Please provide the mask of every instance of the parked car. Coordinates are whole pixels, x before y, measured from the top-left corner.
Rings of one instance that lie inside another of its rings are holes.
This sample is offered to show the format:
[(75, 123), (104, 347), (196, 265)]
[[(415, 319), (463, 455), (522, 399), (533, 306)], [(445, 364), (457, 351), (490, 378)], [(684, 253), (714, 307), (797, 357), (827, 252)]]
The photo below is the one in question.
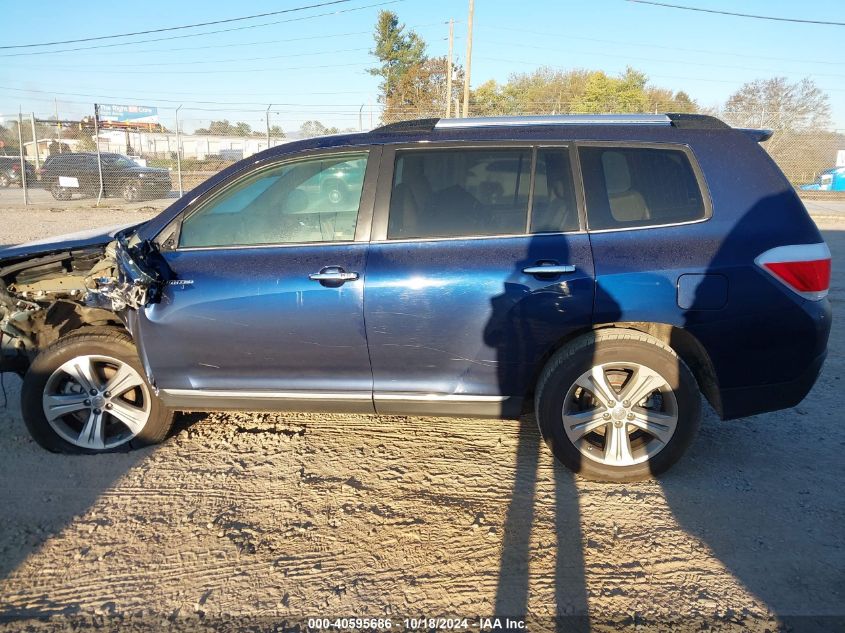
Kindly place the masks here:
[(327, 169), (323, 174), (320, 186), (325, 197), (332, 205), (356, 204), (355, 195), (360, 195), (364, 176), (365, 163), (356, 160), (339, 164)]
[(822, 172), (814, 182), (802, 185), (799, 188), (806, 191), (845, 191), (845, 166), (828, 169)]
[[(829, 250), (791, 185), (760, 147), (764, 131), (733, 129), (712, 117), (674, 114), (425, 120), (390, 125), (365, 133), (301, 141), (273, 148), (223, 170), (150, 221), (108, 233), (74, 235), (0, 250), (2, 369), (23, 375), (22, 412), (34, 440), (51, 451), (96, 453), (157, 443), (168, 435), (174, 410), (304, 410), (416, 415), (515, 417), (533, 411), (545, 441), (563, 464), (587, 477), (621, 482), (661, 474), (683, 454), (699, 427), (702, 393), (724, 420), (795, 406), (807, 395), (824, 362), (831, 319)], [(349, 205), (337, 205), (321, 184), (327, 176), (362, 172), (364, 177), (347, 179)], [(749, 451), (761, 440), (756, 434), (747, 439)]]
[[(0, 156), (0, 188), (5, 188), (14, 185), (21, 186), (22, 182), (21, 173), (21, 162), (20, 157), (14, 156)], [(28, 161), (24, 161), (25, 174), (28, 185), (33, 186), (37, 184), (36, 174), (34, 169)]]
[[(128, 202), (149, 198), (167, 197), (171, 189), (170, 173), (167, 169), (142, 167), (124, 155), (112, 153), (101, 153), (103, 196), (121, 196)], [(75, 194), (86, 196), (98, 196), (100, 182), (100, 170), (98, 166), (96, 153), (56, 153), (49, 156), (38, 174), (44, 187), (49, 189), (56, 200), (69, 200)]]

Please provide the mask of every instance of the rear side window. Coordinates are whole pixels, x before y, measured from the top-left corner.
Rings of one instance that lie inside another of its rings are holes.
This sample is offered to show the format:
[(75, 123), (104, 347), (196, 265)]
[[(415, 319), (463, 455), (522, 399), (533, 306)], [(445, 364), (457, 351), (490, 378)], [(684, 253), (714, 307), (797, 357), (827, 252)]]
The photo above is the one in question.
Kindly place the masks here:
[(588, 225), (590, 229), (611, 229), (681, 223), (705, 218), (706, 213), (704, 198), (686, 152), (676, 149), (614, 147), (586, 147), (579, 148), (586, 199)]
[(391, 198), (387, 238), (391, 239), (451, 237), (490, 235), (523, 234), (526, 228), (530, 181), (531, 149), (514, 149), (418, 150), (397, 152)]
[(537, 152), (536, 169), (530, 231), (534, 233), (575, 231), (579, 229), (578, 209), (575, 195), (568, 148), (540, 148)]

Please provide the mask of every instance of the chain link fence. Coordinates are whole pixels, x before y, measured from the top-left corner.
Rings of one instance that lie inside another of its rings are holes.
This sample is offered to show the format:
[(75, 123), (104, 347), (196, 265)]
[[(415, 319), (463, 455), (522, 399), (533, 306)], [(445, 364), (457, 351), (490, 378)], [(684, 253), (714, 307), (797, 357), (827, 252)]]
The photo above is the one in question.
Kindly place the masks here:
[[(149, 207), (162, 209), (220, 170), (265, 149), (323, 133), (365, 131), (383, 123), (439, 115), (410, 109), (385, 113), (376, 105), (355, 110), (294, 113), (273, 110), (232, 112), (211, 112), (178, 108), (159, 115), (156, 123), (119, 126), (104, 123), (95, 113), (72, 120), (59, 120), (57, 116), (17, 115), (2, 117), (0, 147), (0, 207), (27, 205), (64, 208), (102, 206), (134, 208)], [(845, 130), (797, 129), (766, 113), (713, 112), (736, 126), (775, 129), (772, 138), (763, 145), (800, 193), (809, 196), (845, 196)], [(326, 127), (317, 121), (320, 115), (331, 122), (345, 121), (349, 126)]]

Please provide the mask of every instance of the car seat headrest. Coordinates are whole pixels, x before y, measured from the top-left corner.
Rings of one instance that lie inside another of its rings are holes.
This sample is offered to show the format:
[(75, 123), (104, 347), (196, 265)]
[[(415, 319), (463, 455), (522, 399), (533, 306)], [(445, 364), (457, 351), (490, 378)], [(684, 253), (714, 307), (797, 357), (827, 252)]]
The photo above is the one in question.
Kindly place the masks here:
[(622, 153), (609, 151), (602, 154), (602, 165), (604, 173), (605, 182), (608, 194), (612, 196), (624, 193), (630, 190), (631, 186), (631, 177), (626, 157)]

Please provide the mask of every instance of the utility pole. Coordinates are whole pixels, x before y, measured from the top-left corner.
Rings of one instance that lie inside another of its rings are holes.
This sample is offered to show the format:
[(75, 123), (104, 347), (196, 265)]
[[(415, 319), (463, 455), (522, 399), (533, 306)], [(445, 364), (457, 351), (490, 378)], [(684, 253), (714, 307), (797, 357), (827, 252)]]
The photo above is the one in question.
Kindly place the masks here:
[(23, 191), (24, 205), (28, 205), (28, 194), (26, 178), (26, 165), (24, 155), (25, 150), (22, 133), (22, 113), (19, 105), (18, 127), (19, 145), (19, 152), (21, 173), (22, 191)]
[(62, 146), (61, 141), (61, 124), (59, 118), (57, 100), (58, 99), (54, 99), (55, 113), (56, 122), (57, 142), (58, 140), (59, 153), (63, 152), (62, 151), (61, 146)]
[(270, 134), (269, 111), (273, 104), (268, 104), (265, 117), (266, 119), (266, 136), (268, 150), (270, 147)]
[(465, 119), (468, 115), (468, 107), (470, 87), (471, 67), (472, 43), (472, 36), (474, 9), (474, 0), (469, 0), (467, 35), (466, 64), (465, 79), (463, 97), (463, 116)]
[(177, 171), (179, 187), (179, 197), (183, 197), (183, 189), (181, 167), (181, 144), (179, 122), (178, 115), (182, 106), (180, 103), (180, 106), (176, 108), (176, 114), (175, 118), (176, 126), (176, 137)]
[(97, 201), (95, 206), (99, 206), (100, 201), (104, 191), (103, 177), (100, 150), (98, 121), (99, 111), (99, 106), (95, 102), (94, 107), (94, 126), (95, 132), (94, 139), (95, 143), (99, 178), (99, 188)]
[(447, 77), (446, 100), (446, 118), (451, 118), (452, 85), (453, 63), (453, 51), (454, 29), (454, 20), (450, 17), (449, 24), (449, 40), (447, 64)]
[(34, 113), (31, 113), (31, 128), (33, 140), (34, 148), (35, 165), (36, 169), (40, 169), (40, 161), (38, 143), (36, 132), (35, 118)]
[(365, 104), (362, 104), (359, 109), (359, 132), (363, 132), (363, 115), (362, 115)]

